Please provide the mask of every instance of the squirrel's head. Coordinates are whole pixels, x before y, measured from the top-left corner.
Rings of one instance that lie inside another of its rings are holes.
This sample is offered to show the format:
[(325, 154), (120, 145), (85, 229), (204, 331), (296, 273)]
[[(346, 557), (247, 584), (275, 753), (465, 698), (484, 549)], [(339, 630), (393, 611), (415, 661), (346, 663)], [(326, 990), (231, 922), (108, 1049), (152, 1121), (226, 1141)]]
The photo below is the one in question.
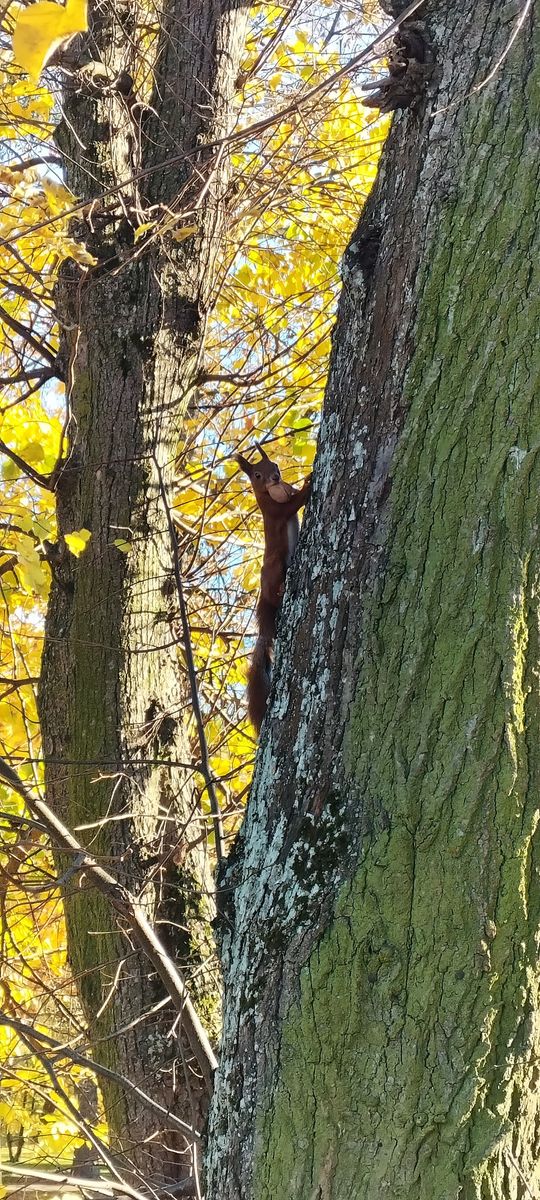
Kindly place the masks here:
[(251, 463), (240, 454), (235, 455), (236, 461), (249, 478), (255, 495), (261, 495), (268, 491), (269, 487), (275, 486), (281, 479), (279, 467), (270, 460), (259, 443), (255, 444), (261, 456), (260, 461)]

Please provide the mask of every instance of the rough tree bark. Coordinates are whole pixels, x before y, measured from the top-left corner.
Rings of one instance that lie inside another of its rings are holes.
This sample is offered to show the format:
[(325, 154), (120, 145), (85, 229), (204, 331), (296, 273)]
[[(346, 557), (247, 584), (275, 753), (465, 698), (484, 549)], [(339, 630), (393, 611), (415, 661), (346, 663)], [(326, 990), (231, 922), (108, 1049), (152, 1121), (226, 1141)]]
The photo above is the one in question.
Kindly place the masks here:
[[(166, 0), (161, 6), (94, 0), (90, 33), (66, 60), (71, 71), (58, 138), (71, 188), (90, 203), (75, 231), (97, 261), (85, 275), (71, 262), (63, 271), (57, 295), (68, 400), (67, 450), (56, 480), (59, 541), (47, 622), (40, 700), (48, 799), (63, 819), (145, 902), (146, 910), (191, 980), (201, 1015), (215, 1031), (216, 984), (204, 967), (209, 955), (209, 879), (184, 720), (189, 695), (178, 658), (178, 603), (172, 571), (172, 553), (159, 479), (170, 485), (187, 401), (197, 373), (227, 188), (227, 155), (209, 146), (232, 128), (235, 81), (244, 44), (247, 9), (241, 0)], [(72, 886), (66, 897), (69, 954), (98, 1060), (136, 1082), (200, 1129), (208, 1103), (207, 1088), (182, 1038), (160, 983), (100, 894)], [(116, 1147), (154, 1180), (179, 1178), (187, 1167), (186, 1145), (167, 1127), (156, 1136), (156, 1119), (132, 1094), (109, 1082), (102, 1088)], [(80, 559), (64, 554), (64, 535), (83, 526), (93, 535)], [(165, 219), (171, 232), (157, 236), (152, 226), (145, 245), (144, 227)], [(181, 230), (189, 224), (196, 231), (182, 240)], [(130, 543), (129, 554), (114, 544), (119, 540)]]
[(230, 911), (223, 937), (226, 1003), (222, 1061), (213, 1105), (208, 1175), (210, 1200), (365, 1200), (389, 1196), (412, 1200), (488, 1200), (529, 1197), (538, 1191), (538, 952), (539, 640), (539, 198), (538, 122), (540, 14), (526, 7), (522, 27), (509, 47), (522, 5), (491, 0), (430, 0), (421, 11), (437, 64), (426, 98), (395, 119), (375, 188), (348, 249), (311, 502), (284, 604), (270, 711), (263, 730), (245, 825), (227, 876)]

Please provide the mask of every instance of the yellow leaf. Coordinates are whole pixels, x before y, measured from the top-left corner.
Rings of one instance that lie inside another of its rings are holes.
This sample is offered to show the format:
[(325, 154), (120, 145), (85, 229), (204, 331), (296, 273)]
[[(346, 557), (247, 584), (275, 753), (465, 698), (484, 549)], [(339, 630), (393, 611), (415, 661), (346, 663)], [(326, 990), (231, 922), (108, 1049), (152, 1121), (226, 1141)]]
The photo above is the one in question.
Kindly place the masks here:
[(134, 238), (136, 242), (146, 233), (150, 230), (156, 227), (156, 221), (150, 221), (144, 223), (140, 225), (135, 229)]
[(91, 532), (84, 528), (65, 535), (65, 540), (69, 550), (74, 556), (79, 557), (84, 550), (91, 536)]
[(117, 548), (120, 551), (127, 554), (131, 551), (132, 547), (131, 543), (126, 540), (122, 538), (114, 539), (113, 543)]
[(25, 538), (27, 545), (20, 544), (17, 549), (18, 563), (18, 572), (22, 586), (28, 593), (45, 594), (47, 586), (47, 575), (35, 547), (28, 544), (28, 539)]
[(184, 227), (172, 233), (172, 239), (177, 242), (181, 242), (196, 233), (198, 229), (197, 225), (193, 224)]
[(77, 33), (85, 31), (88, 27), (87, 10), (87, 0), (67, 0), (66, 6), (61, 6), (49, 0), (39, 0), (28, 8), (22, 11), (17, 20), (13, 37), (13, 51), (15, 59), (36, 83), (42, 71), (55, 50), (65, 41)]
[(24, 447), (24, 456), (26, 461), (34, 464), (42, 461), (44, 456), (44, 450), (42, 444), (36, 441), (32, 441)]

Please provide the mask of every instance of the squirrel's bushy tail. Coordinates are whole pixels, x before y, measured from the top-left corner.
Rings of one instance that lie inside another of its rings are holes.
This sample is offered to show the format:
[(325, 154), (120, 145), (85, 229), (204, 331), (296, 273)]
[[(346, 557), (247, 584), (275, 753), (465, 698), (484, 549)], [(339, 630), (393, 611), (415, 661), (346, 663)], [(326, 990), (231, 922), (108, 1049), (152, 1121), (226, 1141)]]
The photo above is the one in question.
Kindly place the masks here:
[(257, 621), (259, 628), (259, 633), (252, 656), (248, 674), (247, 688), (248, 710), (250, 719), (257, 733), (259, 733), (265, 713), (271, 682), (272, 652), (276, 629), (277, 609), (261, 596), (257, 608)]
[(251, 721), (257, 733), (259, 733), (265, 713), (271, 682), (271, 665), (272, 661), (271, 646), (267, 638), (260, 635), (257, 640), (252, 656), (248, 674), (247, 687), (248, 713)]

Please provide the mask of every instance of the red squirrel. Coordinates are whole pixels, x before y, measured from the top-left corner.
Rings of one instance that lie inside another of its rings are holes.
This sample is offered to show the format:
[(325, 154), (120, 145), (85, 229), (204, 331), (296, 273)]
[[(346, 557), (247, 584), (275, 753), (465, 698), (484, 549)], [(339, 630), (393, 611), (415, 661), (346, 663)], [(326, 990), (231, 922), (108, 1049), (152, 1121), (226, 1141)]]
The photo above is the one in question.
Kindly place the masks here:
[(311, 476), (306, 480), (299, 490), (282, 481), (279, 467), (270, 460), (260, 445), (255, 443), (261, 457), (260, 461), (252, 464), (239, 453), (235, 457), (240, 467), (248, 476), (260, 510), (263, 516), (265, 545), (261, 574), (261, 586), (256, 615), (259, 632), (249, 668), (247, 689), (249, 717), (258, 734), (264, 716), (270, 688), (273, 645), (276, 633), (277, 619), (285, 588), (285, 576), (298, 540), (299, 530), (298, 510), (306, 503), (311, 491)]

